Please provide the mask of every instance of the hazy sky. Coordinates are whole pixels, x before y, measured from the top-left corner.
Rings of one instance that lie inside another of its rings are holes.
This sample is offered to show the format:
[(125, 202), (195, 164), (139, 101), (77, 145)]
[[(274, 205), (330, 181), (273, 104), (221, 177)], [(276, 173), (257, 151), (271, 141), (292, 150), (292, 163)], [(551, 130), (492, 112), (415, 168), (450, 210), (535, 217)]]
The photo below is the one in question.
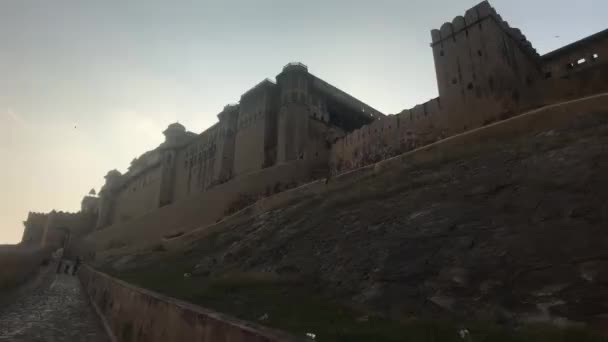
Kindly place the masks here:
[[(99, 189), (106, 172), (114, 167), (124, 171), (134, 157), (160, 143), (163, 138), (161, 132), (170, 122), (179, 121), (192, 131), (199, 132), (215, 122), (217, 113), (228, 103), (236, 102), (242, 93), (266, 77), (274, 78), (287, 62), (300, 61), (308, 65), (311, 72), (385, 113), (395, 113), (437, 95), (429, 32), (478, 3), (474, 0), (404, 0), (346, 1), (324, 0), (157, 1), (153, 0), (0, 0), (0, 243), (14, 243), (22, 239), (22, 222), (30, 211), (77, 210), (82, 196), (92, 188)], [(506, 20), (523, 31), (541, 54), (606, 28), (607, 0), (495, 0), (493, 4)]]

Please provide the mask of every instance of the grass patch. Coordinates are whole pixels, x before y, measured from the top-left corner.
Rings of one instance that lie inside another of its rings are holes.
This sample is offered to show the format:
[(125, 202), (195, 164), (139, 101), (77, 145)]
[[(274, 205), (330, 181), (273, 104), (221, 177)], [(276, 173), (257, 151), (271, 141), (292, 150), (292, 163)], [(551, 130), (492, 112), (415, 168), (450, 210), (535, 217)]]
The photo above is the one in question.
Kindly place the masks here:
[(342, 341), (357, 342), (362, 341), (395, 342), (399, 341), (438, 342), (464, 341), (458, 335), (459, 327), (464, 326), (470, 331), (471, 337), (470, 341), (501, 342), (608, 342), (608, 337), (603, 337), (584, 330), (568, 329), (564, 330), (546, 326), (530, 326), (516, 330), (509, 331), (502, 327), (487, 322), (466, 322), (459, 324), (449, 321), (410, 320), (399, 322), (361, 312), (335, 302), (323, 296), (319, 291), (319, 287), (314, 280), (294, 277), (282, 277), (272, 274), (259, 273), (235, 274), (212, 278), (194, 277), (184, 277), (184, 273), (188, 272), (192, 269), (190, 264), (178, 263), (177, 267), (157, 266), (153, 269), (114, 275), (124, 280), (158, 292), (249, 321), (287, 331), (297, 336), (303, 336), (307, 333), (314, 333), (317, 341)]

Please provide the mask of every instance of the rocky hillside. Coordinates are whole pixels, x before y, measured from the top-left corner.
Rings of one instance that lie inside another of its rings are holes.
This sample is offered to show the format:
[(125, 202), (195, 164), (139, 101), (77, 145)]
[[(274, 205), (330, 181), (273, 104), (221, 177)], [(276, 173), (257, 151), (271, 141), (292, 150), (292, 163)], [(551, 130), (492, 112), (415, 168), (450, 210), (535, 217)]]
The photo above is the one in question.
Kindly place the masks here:
[(168, 250), (162, 244), (136, 255), (110, 257), (98, 261), (99, 266), (143, 285), (184, 297), (183, 287), (163, 287), (153, 275), (171, 274), (176, 282), (191, 279), (214, 279), (231, 274), (265, 274), (284, 279), (304, 279), (317, 295), (370, 314), (400, 321), (410, 318), (478, 319), (508, 326), (534, 322), (548, 322), (560, 325), (608, 326), (608, 113), (573, 113), (571, 122), (548, 129), (508, 140), (471, 145), (460, 156), (414, 165), (403, 163), (346, 182), (331, 180), (324, 192), (290, 201), (287, 205), (260, 214), (245, 210), (229, 219), (189, 237), (183, 246)]

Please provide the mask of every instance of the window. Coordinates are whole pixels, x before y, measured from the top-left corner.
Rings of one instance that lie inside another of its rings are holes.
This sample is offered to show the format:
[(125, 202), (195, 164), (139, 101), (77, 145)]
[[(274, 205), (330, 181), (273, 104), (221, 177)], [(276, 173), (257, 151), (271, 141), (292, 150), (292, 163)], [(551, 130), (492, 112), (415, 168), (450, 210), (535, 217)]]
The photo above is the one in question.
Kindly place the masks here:
[(471, 90), (473, 89), (473, 84), (471, 83), (469, 83), (467, 87), (470, 91)]
[(545, 75), (545, 79), (548, 79), (552, 77), (552, 72), (546, 72)]
[(457, 84), (457, 79), (455, 78), (452, 79), (452, 84), (455, 84), (453, 85)]
[(444, 56), (444, 51), (442, 50), (440, 50), (440, 56)]
[(481, 50), (478, 50), (477, 53), (479, 57), (480, 55), (480, 58), (483, 54)]

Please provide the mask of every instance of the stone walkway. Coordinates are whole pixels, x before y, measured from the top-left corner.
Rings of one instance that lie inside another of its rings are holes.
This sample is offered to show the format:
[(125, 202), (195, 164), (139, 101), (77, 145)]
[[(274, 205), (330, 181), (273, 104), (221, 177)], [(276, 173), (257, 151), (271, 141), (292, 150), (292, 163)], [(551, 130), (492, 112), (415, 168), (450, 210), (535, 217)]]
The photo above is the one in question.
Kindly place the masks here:
[(99, 320), (89, 303), (81, 287), (77, 277), (61, 274), (49, 274), (44, 281), (31, 289), (27, 289), (16, 295), (6, 307), (0, 307), (0, 341), (37, 342), (80, 342), (105, 342), (109, 341)]

